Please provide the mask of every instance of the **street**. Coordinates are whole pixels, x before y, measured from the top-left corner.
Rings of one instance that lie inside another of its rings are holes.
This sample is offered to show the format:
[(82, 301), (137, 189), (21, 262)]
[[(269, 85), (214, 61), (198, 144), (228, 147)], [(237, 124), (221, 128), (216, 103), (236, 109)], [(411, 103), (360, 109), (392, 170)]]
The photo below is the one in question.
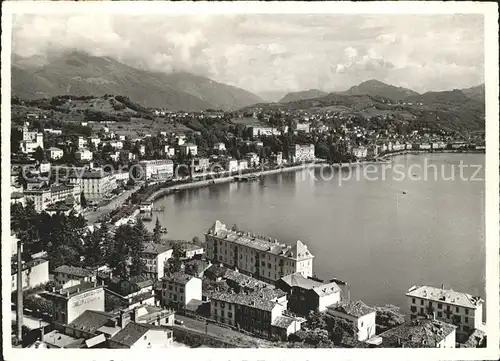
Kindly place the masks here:
[(136, 185), (135, 187), (129, 190), (125, 190), (122, 194), (112, 199), (108, 204), (101, 207), (96, 211), (92, 211), (84, 214), (84, 216), (88, 221), (89, 225), (90, 224), (96, 223), (99, 217), (108, 213), (109, 213), (117, 207), (121, 207), (128, 197), (129, 197), (140, 188), (141, 185)]
[(250, 344), (254, 347), (273, 347), (273, 344), (269, 341), (241, 333), (228, 328), (222, 327), (212, 323), (205, 324), (205, 321), (199, 320), (176, 314), (174, 319), (183, 321), (185, 323), (181, 327), (204, 333), (207, 331), (208, 335), (212, 336), (221, 340), (238, 344)]

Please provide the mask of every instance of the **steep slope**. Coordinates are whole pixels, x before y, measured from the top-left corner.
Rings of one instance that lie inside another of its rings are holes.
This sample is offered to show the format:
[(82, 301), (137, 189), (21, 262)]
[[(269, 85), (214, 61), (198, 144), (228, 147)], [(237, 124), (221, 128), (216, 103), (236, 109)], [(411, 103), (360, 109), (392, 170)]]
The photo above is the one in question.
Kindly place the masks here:
[(294, 101), (311, 99), (325, 96), (329, 93), (316, 89), (312, 89), (305, 91), (293, 92), (287, 93), (284, 97), (279, 100), (279, 103), (286, 103)]
[(341, 93), (347, 95), (363, 95), (380, 96), (391, 99), (395, 101), (402, 100), (410, 96), (415, 96), (419, 94), (412, 90), (405, 88), (386, 84), (377, 80), (372, 79), (361, 83), (358, 85), (352, 87), (346, 91)]
[(481, 85), (460, 90), (465, 94), (466, 98), (467, 97), (474, 100), (479, 101), (484, 103), (485, 101), (485, 86), (486, 85), (482, 84)]
[(214, 108), (230, 109), (248, 105), (261, 101), (257, 96), (241, 89), (214, 82), (209, 79), (185, 73), (168, 74), (141, 70), (133, 68), (108, 57), (98, 57), (78, 52), (74, 52), (59, 57), (43, 67), (34, 67), (20, 66), (14, 63), (12, 67), (12, 94), (24, 99), (34, 99), (42, 97), (50, 97), (58, 95), (90, 95), (101, 96), (105, 94), (125, 95), (134, 101), (146, 107), (162, 107), (177, 110), (193, 111)]
[(455, 89), (451, 91), (438, 91), (440, 92), (433, 91), (427, 92), (420, 95), (411, 96), (405, 99), (411, 101), (420, 101), (426, 104), (439, 104), (462, 103), (467, 102), (469, 99), (461, 90)]

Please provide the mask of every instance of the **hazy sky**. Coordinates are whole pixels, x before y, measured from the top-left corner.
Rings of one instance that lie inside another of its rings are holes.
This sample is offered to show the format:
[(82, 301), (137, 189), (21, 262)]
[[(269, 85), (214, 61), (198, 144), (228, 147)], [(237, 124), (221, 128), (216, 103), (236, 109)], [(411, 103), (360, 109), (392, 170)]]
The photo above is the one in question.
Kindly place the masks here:
[(111, 56), (133, 66), (161, 71), (184, 70), (209, 77), (217, 81), (238, 86), (254, 92), (277, 90), (304, 90), (314, 88), (329, 90), (343, 90), (362, 81), (374, 78), (391, 84), (408, 87), (418, 91), (453, 89), (474, 86), (484, 81), (483, 17), (479, 15), (385, 15), (364, 16), (360, 15), (191, 15), (176, 16), (76, 15), (15, 16), (13, 20), (13, 51), (22, 56), (42, 55), (69, 49), (83, 50), (92, 54)]

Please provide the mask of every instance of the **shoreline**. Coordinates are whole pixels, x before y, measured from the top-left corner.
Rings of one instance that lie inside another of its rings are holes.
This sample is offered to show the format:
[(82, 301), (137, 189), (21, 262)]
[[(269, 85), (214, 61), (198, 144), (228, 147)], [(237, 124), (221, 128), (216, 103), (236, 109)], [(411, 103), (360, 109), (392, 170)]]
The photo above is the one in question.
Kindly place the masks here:
[[(484, 153), (484, 150), (441, 150), (437, 151), (427, 150), (405, 150), (384, 154), (378, 157), (374, 160), (345, 163), (334, 163), (330, 164), (323, 160), (318, 160), (318, 162), (307, 163), (267, 170), (257, 170), (247, 173), (260, 177), (264, 177), (270, 175), (294, 172), (313, 168), (315, 169), (328, 167), (341, 169), (342, 168), (363, 166), (372, 164), (377, 165), (393, 163), (391, 158), (402, 155), (414, 154), (417, 155), (428, 153)], [(204, 175), (205, 179), (177, 185), (172, 185), (158, 190), (149, 196), (145, 201), (154, 203), (159, 199), (176, 193), (179, 191), (209, 187), (211, 185), (236, 182), (235, 177), (243, 175), (238, 172), (225, 175), (218, 178), (209, 173)], [(135, 206), (131, 212), (125, 215), (121, 218), (117, 222), (126, 218), (135, 217), (137, 208)]]

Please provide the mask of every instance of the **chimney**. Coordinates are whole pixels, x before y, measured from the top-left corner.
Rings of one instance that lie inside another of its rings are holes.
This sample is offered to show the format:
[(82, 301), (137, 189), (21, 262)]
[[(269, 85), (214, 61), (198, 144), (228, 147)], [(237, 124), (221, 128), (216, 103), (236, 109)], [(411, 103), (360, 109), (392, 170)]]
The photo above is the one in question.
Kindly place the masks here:
[(441, 289), (442, 290), (444, 290), (444, 284), (442, 284)]
[(22, 284), (23, 286), (22, 279), (22, 244), (20, 240), (17, 243), (17, 301), (16, 315), (17, 327), (17, 335), (18, 341), (21, 345), (22, 339), (23, 314), (23, 295)]

